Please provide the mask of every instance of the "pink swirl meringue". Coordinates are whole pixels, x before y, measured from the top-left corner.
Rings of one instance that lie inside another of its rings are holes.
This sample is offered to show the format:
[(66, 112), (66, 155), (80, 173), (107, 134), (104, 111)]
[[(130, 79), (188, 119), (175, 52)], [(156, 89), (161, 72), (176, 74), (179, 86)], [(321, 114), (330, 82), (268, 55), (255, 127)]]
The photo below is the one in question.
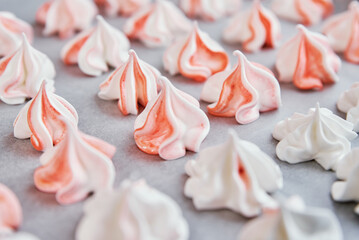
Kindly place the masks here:
[(121, 112), (125, 115), (131, 114), (138, 115), (138, 102), (141, 106), (145, 107), (149, 101), (157, 96), (157, 78), (161, 75), (159, 71), (149, 64), (138, 58), (134, 50), (129, 50), (129, 58), (126, 63), (125, 63), (115, 70), (100, 86), (100, 91), (98, 94), (99, 97), (106, 100), (113, 100), (118, 99), (118, 106)]
[(286, 82), (292, 82), (297, 88), (305, 90), (312, 89), (322, 89), (324, 84), (330, 84), (339, 81), (337, 74), (341, 66), (341, 60), (333, 51), (330, 46), (327, 38), (323, 35), (317, 33), (311, 32), (301, 25), (297, 25), (299, 33), (280, 48), (277, 56), (276, 65), (279, 75), (279, 81)]
[(36, 14), (36, 21), (41, 24), (46, 26), (45, 27), (42, 33), (46, 36), (58, 33), (61, 38), (67, 38), (73, 35), (75, 31), (80, 31), (85, 29), (89, 27), (92, 21), (97, 13), (97, 9), (95, 4), (90, 0), (51, 0), (44, 3), (38, 10)]
[(359, 8), (359, 3), (356, 1), (352, 1), (349, 6), (349, 10), (348, 11), (334, 16), (328, 19), (325, 23), (323, 28), (323, 32), (328, 38), (330, 44), (336, 52), (343, 52), (346, 59), (350, 62), (354, 63), (359, 64)]
[(1, 41), (0, 48), (0, 56), (4, 56), (12, 54), (21, 45), (22, 41), (22, 32), (26, 35), (30, 42), (32, 42), (33, 36), (33, 29), (31, 25), (24, 21), (18, 18), (13, 14), (9, 12), (0, 11), (0, 43)]
[(55, 145), (62, 141), (65, 136), (66, 128), (61, 118), (67, 119), (73, 126), (77, 126), (78, 120), (78, 116), (76, 111), (73, 106), (61, 97), (47, 90), (46, 81), (43, 82), (37, 95), (22, 108), (15, 120), (13, 125), (14, 127), (14, 137), (21, 139), (25, 139), (30, 138), (34, 148), (39, 151), (44, 151), (50, 149)]
[(238, 64), (231, 70), (220, 72), (212, 76), (206, 81), (201, 94), (201, 99), (208, 102), (215, 102), (207, 107), (209, 113), (216, 116), (229, 117), (235, 116), (238, 123), (245, 124), (255, 121), (259, 116), (259, 112), (264, 112), (276, 109), (281, 105), (280, 88), (277, 80), (269, 69), (259, 64), (249, 62), (245, 56), (238, 50), (233, 53), (238, 57)]
[(17, 198), (13, 192), (7, 187), (4, 185), (0, 183), (0, 237), (4, 234), (10, 233), (17, 229), (20, 225), (22, 221), (22, 212), (20, 204)]
[(151, 47), (167, 46), (176, 38), (191, 31), (191, 23), (176, 6), (175, 4), (166, 0), (156, 0), (156, 2), (151, 4), (135, 13), (132, 17), (128, 19), (124, 27), (124, 31), (129, 38), (141, 40), (146, 46)]
[(185, 155), (186, 149), (196, 152), (199, 150), (200, 145), (208, 133), (210, 128), (209, 121), (206, 115), (199, 107), (199, 102), (191, 96), (179, 90), (172, 85), (168, 79), (164, 77), (160, 77), (158, 81), (161, 87), (161, 91), (156, 98), (149, 101), (145, 109), (136, 119), (135, 124), (134, 138), (139, 149), (148, 154), (158, 154), (162, 159), (169, 160), (179, 158)]
[(166, 50), (163, 60), (165, 69), (172, 75), (179, 73), (186, 77), (197, 81), (202, 82), (215, 73), (225, 70), (229, 67), (229, 58), (224, 49), (207, 34), (200, 30), (197, 23), (195, 23), (191, 32), (186, 37), (178, 39), (175, 43)]
[(237, 14), (231, 19), (229, 24), (223, 33), (223, 37), (225, 41), (232, 43), (243, 43), (243, 50), (251, 52), (257, 51), (264, 47), (275, 48), (280, 38), (281, 32), (279, 20), (277, 18), (271, 11), (263, 7), (259, 0), (255, 0), (251, 9), (241, 12)]
[[(0, 99), (7, 104), (20, 104), (25, 102), (26, 98), (31, 98), (35, 96), (40, 88), (42, 82), (44, 78), (48, 78), (53, 79), (56, 75), (54, 66), (50, 59), (44, 54), (33, 48), (27, 40), (26, 35), (23, 33), (23, 39), (21, 44), (17, 51), (5, 57), (0, 60)], [(51, 80), (48, 84), (49, 89), (53, 90), (53, 81)]]
[(331, 14), (333, 12), (334, 6), (332, 0), (274, 0), (272, 4), (272, 8), (275, 14), (282, 18), (299, 23), (306, 25), (310, 25), (318, 23), (324, 18)]
[(127, 16), (132, 14), (137, 11), (144, 6), (150, 3), (150, 0), (95, 0), (95, 2), (100, 8), (104, 9), (107, 15), (113, 16), (117, 14)]
[(241, 4), (241, 0), (203, 0), (180, 0), (179, 3), (180, 6), (187, 15), (191, 17), (200, 17), (204, 19), (209, 21), (213, 21), (235, 12), (239, 9)]
[(125, 35), (120, 31), (108, 24), (101, 16), (97, 16), (97, 26), (82, 32), (64, 46), (61, 53), (61, 56), (64, 63), (69, 65), (73, 64), (77, 64), (82, 72), (88, 75), (94, 76), (98, 76), (109, 70), (108, 65), (112, 67), (119, 67), (128, 57), (127, 51), (128, 51), (130, 44)]
[(56, 193), (56, 200), (61, 204), (71, 204), (85, 199), (90, 193), (111, 188), (113, 184), (115, 176), (115, 171), (114, 166), (111, 160), (116, 150), (114, 146), (106, 142), (91, 136), (86, 135), (77, 130), (72, 123), (62, 118), (65, 128), (65, 133), (62, 141), (54, 147), (44, 152), (40, 159), (42, 166), (36, 169), (34, 173), (34, 181), (36, 188), (43, 192)]

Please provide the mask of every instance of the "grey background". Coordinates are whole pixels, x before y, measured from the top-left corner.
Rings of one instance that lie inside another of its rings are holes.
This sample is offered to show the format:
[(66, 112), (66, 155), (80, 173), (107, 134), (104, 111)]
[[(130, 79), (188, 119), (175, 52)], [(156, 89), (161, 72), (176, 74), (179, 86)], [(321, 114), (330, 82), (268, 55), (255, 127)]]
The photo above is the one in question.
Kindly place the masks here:
[[(79, 116), (79, 127), (83, 132), (103, 139), (116, 146), (117, 150), (113, 160), (116, 170), (116, 187), (125, 178), (145, 178), (149, 184), (172, 197), (181, 207), (190, 227), (190, 239), (235, 239), (242, 226), (249, 220), (229, 210), (205, 211), (196, 211), (191, 200), (183, 196), (183, 186), (187, 178), (184, 172), (184, 165), (187, 160), (194, 158), (198, 155), (189, 151), (184, 158), (172, 161), (163, 161), (157, 156), (150, 156), (137, 149), (133, 137), (133, 126), (136, 116), (123, 116), (118, 109), (116, 101), (105, 101), (96, 97), (100, 84), (110, 73), (97, 77), (88, 77), (81, 73), (77, 66), (66, 66), (61, 62), (59, 51), (68, 40), (61, 40), (56, 37), (45, 38), (41, 34), (42, 28), (35, 24), (35, 12), (43, 1), (39, 0), (0, 0), (0, 10), (10, 11), (33, 25), (35, 29), (34, 47), (47, 54), (54, 63), (57, 71), (55, 86), (57, 94), (65, 98), (77, 109)], [(350, 87), (352, 83), (358, 80), (359, 66), (344, 62), (339, 74), (340, 82), (334, 85), (325, 87), (322, 91), (299, 91), (290, 84), (281, 84), (283, 106), (276, 111), (262, 114), (259, 120), (247, 125), (238, 125), (234, 118), (221, 118), (208, 115), (211, 123), (210, 133), (201, 146), (201, 149), (221, 143), (227, 138), (227, 129), (233, 128), (241, 138), (254, 142), (265, 152), (274, 158), (281, 168), (284, 178), (284, 187), (279, 193), (286, 196), (298, 193), (308, 205), (329, 208), (338, 216), (346, 239), (359, 239), (359, 218), (353, 214), (354, 203), (334, 203), (329, 194), (331, 185), (335, 180), (335, 173), (324, 170), (314, 162), (292, 165), (280, 161), (276, 158), (275, 151), (276, 142), (271, 136), (274, 125), (279, 121), (291, 115), (294, 111), (305, 112), (317, 102), (343, 117), (346, 117), (336, 110), (336, 101), (340, 93)], [(34, 233), (44, 240), (56, 240), (73, 239), (77, 225), (81, 217), (83, 202), (67, 206), (60, 206), (55, 200), (54, 194), (48, 194), (37, 191), (33, 183), (33, 173), (35, 168), (39, 166), (40, 153), (33, 148), (29, 140), (18, 140), (13, 137), (13, 121), (23, 105), (10, 106), (0, 102), (0, 181), (12, 189), (19, 198), (23, 208), (24, 220), (20, 230)], [(145, 48), (140, 42), (132, 42), (130, 46), (138, 52), (139, 57), (156, 67), (166, 76), (162, 63), (163, 48), (155, 49)], [(222, 19), (215, 22), (207, 22), (199, 21), (200, 28), (220, 42), (231, 56), (231, 62), (236, 63), (231, 53), (236, 49), (240, 49), (238, 45), (228, 45), (221, 41), (221, 33), (228, 19)], [(169, 77), (175, 86), (198, 99), (203, 85), (181, 77)], [(261, 63), (270, 68), (274, 65), (276, 50), (264, 50), (254, 54), (246, 54), (249, 59)], [(295, 24), (281, 20), (283, 42), (296, 33)], [(125, 19), (118, 17), (107, 20), (112, 24), (121, 29)], [(337, 0), (336, 11), (344, 11), (349, 0)], [(353, 147), (359, 145), (359, 137), (352, 142)], [(206, 103), (201, 102), (201, 108), (206, 111)], [(310, 28), (316, 30), (321, 29), (319, 24)], [(245, 1), (243, 5), (247, 7), (249, 2)]]

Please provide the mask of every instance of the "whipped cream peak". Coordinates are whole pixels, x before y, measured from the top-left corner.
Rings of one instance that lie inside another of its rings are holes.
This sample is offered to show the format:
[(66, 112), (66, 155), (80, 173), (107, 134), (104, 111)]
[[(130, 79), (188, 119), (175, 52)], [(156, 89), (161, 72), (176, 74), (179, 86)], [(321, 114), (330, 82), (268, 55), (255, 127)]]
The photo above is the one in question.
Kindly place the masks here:
[(0, 43), (1, 41), (0, 50), (0, 56), (7, 56), (15, 52), (22, 43), (22, 38), (21, 36), (24, 32), (31, 43), (33, 39), (33, 29), (31, 25), (24, 21), (18, 18), (10, 12), (0, 11)]
[(201, 99), (208, 102), (213, 102), (207, 107), (210, 114), (227, 117), (235, 116), (238, 123), (245, 124), (255, 121), (259, 116), (259, 112), (263, 112), (273, 110), (277, 108), (281, 105), (280, 91), (280, 87), (277, 80), (269, 69), (257, 63), (252, 63), (248, 61), (244, 54), (237, 50), (233, 53), (238, 59), (238, 63), (234, 66), (232, 70), (226, 70), (218, 73), (210, 77), (205, 83), (201, 95)]
[(108, 15), (113, 16), (117, 14), (122, 15), (128, 16), (134, 13), (143, 7), (150, 3), (150, 0), (95, 0), (95, 2), (100, 8), (104, 9), (105, 13)]
[(128, 39), (123, 33), (112, 26), (105, 21), (102, 16), (98, 15), (97, 17), (97, 25), (90, 29), (84, 31), (79, 34), (73, 39), (68, 42), (63, 48), (61, 54), (62, 59), (65, 64), (77, 64), (82, 72), (91, 76), (98, 76), (109, 70), (108, 66), (117, 67), (127, 60), (128, 56), (128, 51), (130, 44)]
[(276, 16), (269, 10), (264, 7), (263, 6), (260, 1), (253, 1), (253, 4), (251, 8), (245, 11), (240, 12), (230, 19), (228, 26), (225, 29), (223, 33), (223, 39), (228, 42), (233, 43), (242, 43), (243, 50), (250, 52), (254, 52), (259, 50), (264, 47), (268, 47), (272, 48), (276, 47), (278, 43), (281, 36), (281, 30), (280, 23)]
[(359, 82), (356, 82), (347, 90), (341, 94), (338, 100), (337, 104), (337, 108), (342, 112), (346, 113), (346, 120), (354, 124), (354, 131), (359, 132)]
[(139, 111), (138, 105), (145, 107), (149, 101), (157, 96), (157, 78), (161, 75), (159, 71), (152, 66), (138, 58), (138, 57), (135, 51), (131, 49), (129, 52), (129, 57), (127, 61), (113, 72), (100, 86), (100, 91), (98, 94), (99, 97), (106, 100), (111, 100), (118, 99), (118, 106), (120, 110), (124, 115), (131, 114), (137, 115)]
[(123, 239), (140, 240), (154, 239), (169, 240), (184, 240), (188, 239), (189, 232), (188, 225), (182, 214), (181, 210), (177, 203), (168, 196), (153, 188), (147, 185), (145, 180), (141, 179), (136, 181), (124, 180), (118, 189), (99, 192), (85, 203), (84, 210), (84, 216), (81, 220), (76, 232), (76, 239), (81, 240), (96, 240), (100, 239), (113, 240)]
[(282, 82), (292, 82), (297, 88), (305, 90), (312, 89), (322, 89), (324, 84), (331, 84), (339, 81), (337, 74), (341, 66), (341, 59), (334, 53), (329, 44), (328, 38), (324, 35), (312, 32), (307, 29), (302, 25), (297, 25), (298, 34), (291, 39), (280, 48), (277, 57), (275, 66), (279, 74), (279, 80)]
[(35, 170), (34, 177), (34, 181), (36, 188), (43, 192), (56, 193), (56, 200), (61, 204), (71, 204), (85, 199), (89, 194), (97, 191), (111, 188), (113, 184), (115, 176), (115, 170), (111, 159), (117, 149), (108, 143), (94, 137), (82, 133), (70, 122), (64, 118), (61, 119), (65, 127), (65, 133), (62, 141), (52, 148), (43, 153), (40, 158), (41, 166)]
[(174, 3), (166, 0), (158, 0), (153, 3), (141, 9), (128, 19), (124, 27), (124, 31), (129, 38), (138, 39), (144, 43), (147, 47), (154, 47), (167, 46), (175, 39), (183, 35), (186, 35), (191, 29), (191, 23), (176, 6)]
[(186, 77), (197, 81), (202, 82), (215, 73), (225, 70), (229, 68), (229, 57), (223, 48), (206, 33), (200, 30), (197, 22), (194, 22), (192, 29), (187, 36), (179, 39), (172, 44), (166, 51), (163, 58), (164, 67), (172, 76), (179, 73)]
[(307, 207), (299, 196), (292, 196), (285, 201), (281, 202), (278, 208), (265, 211), (263, 215), (250, 221), (242, 228), (237, 240), (246, 240), (250, 239), (265, 240), (279, 240), (296, 239), (319, 240), (343, 240), (343, 234), (339, 222), (335, 215), (328, 209), (311, 207)]
[(159, 154), (160, 157), (166, 160), (170, 160), (179, 158), (185, 155), (187, 149), (195, 152), (199, 151), (200, 145), (208, 134), (210, 127), (208, 118), (204, 112), (200, 109), (198, 101), (188, 94), (181, 91), (173, 86), (167, 78), (162, 76), (158, 79), (158, 83), (161, 89), (157, 97), (150, 100), (143, 111), (136, 119), (134, 129), (134, 138), (139, 149), (148, 154)]
[[(26, 34), (22, 33), (22, 42), (18, 49), (13, 53), (5, 57), (0, 60), (0, 99), (7, 104), (19, 104), (24, 103), (27, 98), (31, 98), (35, 96), (40, 88), (41, 84), (45, 78), (53, 79), (56, 74), (54, 66), (50, 59), (44, 54), (32, 47), (27, 38)], [(48, 84), (49, 89), (54, 90), (53, 85), (53, 80), (49, 80)]]
[(353, 124), (332, 113), (329, 109), (320, 107), (318, 102), (316, 108), (309, 110), (307, 114), (294, 113), (291, 117), (277, 123), (273, 132), (273, 137), (279, 141), (276, 150), (277, 155), (280, 160), (285, 161), (292, 164), (302, 162), (313, 160), (317, 161), (323, 168), (327, 170), (331, 169), (335, 170), (340, 159), (346, 155), (350, 151), (351, 147), (350, 141), (356, 138), (357, 134), (353, 130)]
[(36, 21), (41, 24), (45, 26), (43, 33), (46, 37), (47, 36), (59, 33), (60, 38), (67, 38), (73, 35), (76, 31), (80, 31), (85, 29), (89, 27), (92, 21), (97, 13), (97, 7), (92, 1), (88, 0), (51, 0), (44, 3), (38, 10), (36, 14)]
[(267, 192), (273, 192), (283, 187), (283, 180), (281, 172), (277, 164), (266, 154), (259, 149), (255, 144), (238, 138), (234, 131), (229, 131), (229, 138), (225, 143), (212, 147), (207, 148), (201, 151), (197, 159), (188, 161), (185, 166), (185, 170), (189, 177), (185, 184), (184, 194), (188, 197), (193, 198), (193, 202), (196, 208), (200, 210), (207, 209), (216, 209), (227, 208), (239, 213), (247, 217), (252, 217), (260, 214), (263, 208), (275, 208), (277, 205), (274, 199)]

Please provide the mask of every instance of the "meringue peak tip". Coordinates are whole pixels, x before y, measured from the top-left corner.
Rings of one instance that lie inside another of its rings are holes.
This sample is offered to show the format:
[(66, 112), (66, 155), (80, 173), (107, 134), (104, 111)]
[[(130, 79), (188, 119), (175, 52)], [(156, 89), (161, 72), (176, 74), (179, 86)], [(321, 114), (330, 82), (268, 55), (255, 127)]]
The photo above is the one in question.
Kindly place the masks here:
[(236, 49), (233, 53), (233, 55), (239, 58), (245, 58), (245, 56), (241, 51), (237, 50)]
[(102, 23), (106, 21), (105, 20), (103, 17), (104, 16), (98, 15), (97, 14), (96, 19), (98, 23)]
[(305, 33), (307, 30), (305, 26), (301, 24), (298, 24), (296, 27), (300, 32)]
[(22, 35), (22, 39), (23, 43), (25, 43), (29, 44), (28, 38), (26, 34), (24, 33), (26, 32), (22, 32), (21, 35)]
[(134, 49), (130, 49), (128, 52), (129, 56), (132, 57), (137, 57), (137, 55)]

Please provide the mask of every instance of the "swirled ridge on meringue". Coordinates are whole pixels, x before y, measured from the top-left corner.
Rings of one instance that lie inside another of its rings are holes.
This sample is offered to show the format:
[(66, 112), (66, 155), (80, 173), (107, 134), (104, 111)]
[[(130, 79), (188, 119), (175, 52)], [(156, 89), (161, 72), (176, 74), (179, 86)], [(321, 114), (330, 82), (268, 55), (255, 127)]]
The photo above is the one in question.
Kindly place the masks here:
[(356, 1), (352, 1), (349, 6), (348, 11), (336, 15), (328, 19), (325, 23), (322, 32), (328, 37), (330, 45), (333, 47), (334, 51), (342, 53), (343, 51), (346, 60), (353, 63), (359, 64), (359, 7), (359, 3)]
[(239, 139), (233, 130), (230, 130), (228, 139), (225, 143), (212, 147), (207, 148), (201, 151), (197, 159), (188, 161), (185, 166), (185, 170), (189, 177), (185, 184), (184, 192), (187, 197), (193, 198), (193, 202), (196, 208), (200, 210), (207, 209), (216, 209), (227, 208), (239, 213), (247, 217), (252, 217), (260, 214), (263, 208), (271, 208), (276, 207), (276, 203), (267, 192), (273, 192), (283, 187), (283, 181), (282, 174), (278, 166), (268, 155), (263, 152), (253, 143)]
[(319, 163), (324, 169), (328, 170), (330, 169), (335, 170), (340, 159), (344, 157), (351, 149), (351, 145), (350, 141), (357, 137), (357, 135), (353, 130), (353, 124), (332, 113), (329, 109), (321, 108), (318, 103), (315, 109), (310, 109), (307, 114), (294, 113), (291, 117), (277, 123), (273, 132), (273, 137), (279, 141), (276, 148), (277, 157), (281, 160), (293, 164), (313, 160)]
[(199, 107), (199, 102), (191, 96), (179, 90), (172, 85), (168, 79), (164, 77), (160, 77), (159, 82), (161, 90), (157, 97), (149, 101), (145, 109), (136, 119), (134, 129), (134, 138), (139, 149), (148, 154), (159, 154), (160, 157), (166, 160), (170, 160), (179, 158), (185, 155), (186, 149), (196, 152), (198, 151), (201, 143), (208, 134), (210, 128), (209, 121), (205, 113)]
[(37, 189), (44, 192), (52, 193), (56, 193), (56, 200), (61, 204), (71, 204), (85, 199), (89, 194), (97, 191), (111, 188), (113, 184), (115, 176), (115, 170), (111, 159), (116, 151), (115, 147), (106, 142), (91, 136), (86, 135), (77, 130), (72, 124), (63, 118), (62, 120), (65, 127), (65, 134), (63, 139), (59, 144), (43, 153), (40, 159), (42, 166), (36, 169), (34, 173), (34, 182)]
[(107, 15), (113, 16), (117, 14), (122, 15), (128, 16), (134, 13), (146, 5), (150, 3), (150, 0), (95, 0), (95, 2), (100, 8), (104, 9)]
[(100, 86), (100, 91), (98, 94), (99, 97), (106, 100), (111, 100), (118, 99), (118, 106), (120, 110), (124, 115), (131, 114), (137, 115), (139, 110), (138, 108), (138, 104), (145, 107), (149, 101), (157, 96), (157, 78), (161, 75), (159, 71), (149, 64), (138, 58), (134, 50), (130, 50), (127, 62), (122, 65), (113, 72)]
[(31, 142), (34, 148), (39, 151), (45, 151), (62, 141), (65, 135), (66, 128), (61, 118), (67, 119), (72, 125), (77, 127), (78, 119), (77, 113), (74, 107), (64, 99), (48, 90), (46, 85), (47, 80), (44, 80), (37, 95), (21, 109), (13, 124), (14, 128), (14, 135), (16, 138), (23, 139), (31, 138)]
[(252, 52), (257, 51), (264, 47), (275, 48), (277, 45), (281, 35), (281, 30), (280, 23), (276, 16), (269, 10), (262, 6), (259, 0), (255, 0), (251, 8), (243, 12), (240, 12), (233, 17), (230, 21), (228, 25), (225, 29), (223, 33), (223, 39), (228, 42), (233, 43), (242, 43), (243, 48), (245, 51)]
[(157, 1), (141, 9), (128, 19), (124, 26), (124, 31), (127, 36), (132, 39), (138, 39), (144, 43), (148, 47), (157, 47), (169, 45), (174, 39), (186, 34), (191, 31), (191, 23), (176, 6), (174, 3), (166, 0), (155, 0)]
[[(28, 41), (26, 35), (23, 33), (23, 39), (19, 48), (13, 53), (5, 57), (0, 60), (0, 99), (7, 104), (19, 104), (24, 103), (27, 98), (31, 98), (35, 96), (40, 88), (44, 78), (53, 79), (56, 75), (54, 66), (50, 59), (44, 54), (32, 47)], [(53, 91), (53, 80), (48, 80), (48, 88)]]
[(163, 58), (164, 68), (172, 75), (179, 73), (186, 77), (197, 81), (202, 82), (215, 73), (225, 70), (229, 67), (229, 59), (227, 54), (224, 49), (207, 34), (200, 30), (197, 23), (195, 23), (191, 32), (185, 37), (179, 39), (172, 44), (166, 51)]
[(183, 216), (180, 208), (175, 201), (168, 196), (147, 185), (143, 179), (132, 182), (129, 180), (124, 180), (118, 190), (111, 190), (99, 192), (85, 203), (84, 210), (84, 216), (77, 228), (76, 235), (76, 240), (116, 240), (120, 239), (143, 240), (153, 239), (168, 240), (187, 240), (189, 232), (187, 223)]
[(22, 32), (26, 35), (29, 41), (32, 42), (33, 36), (33, 29), (31, 25), (24, 21), (18, 18), (10, 12), (0, 11), (0, 43), (1, 41), (0, 48), (0, 56), (6, 56), (11, 54), (18, 49), (22, 42)]
[(334, 6), (332, 0), (274, 0), (272, 3), (272, 8), (275, 13), (280, 17), (286, 19), (299, 23), (306, 25), (310, 25), (318, 23), (324, 18), (328, 16), (333, 12)]
[(241, 0), (221, 0), (217, 1), (209, 0), (179, 0), (179, 4), (183, 11), (190, 17), (200, 17), (206, 20), (210, 21), (214, 21), (227, 15), (229, 15), (235, 12), (239, 9), (241, 4)]
[(337, 74), (341, 66), (341, 59), (334, 53), (329, 44), (327, 37), (317, 33), (311, 32), (301, 25), (298, 26), (299, 33), (282, 46), (279, 50), (276, 61), (276, 68), (279, 73), (279, 80), (283, 82), (292, 82), (297, 88), (305, 90), (312, 89), (322, 89), (324, 84), (331, 84), (339, 81)]
[(354, 124), (354, 131), (359, 132), (359, 82), (355, 82), (350, 88), (350, 89), (342, 93), (339, 98), (337, 104), (337, 108), (342, 112), (347, 113), (346, 120)]
[(88, 75), (94, 76), (98, 76), (109, 70), (108, 65), (112, 67), (117, 67), (127, 60), (128, 56), (127, 52), (130, 45), (129, 41), (125, 35), (120, 31), (108, 24), (101, 16), (97, 16), (97, 25), (91, 29), (83, 31), (65, 45), (62, 50), (61, 55), (63, 62), (68, 65), (77, 64), (82, 72)]
[(46, 36), (59, 33), (60, 38), (67, 38), (73, 35), (76, 31), (80, 31), (85, 29), (89, 27), (92, 21), (97, 13), (97, 9), (94, 3), (90, 0), (51, 0), (44, 3), (38, 10), (36, 14), (36, 21), (41, 24), (46, 26), (45, 27), (42, 33)]
[(246, 124), (255, 121), (259, 116), (259, 112), (271, 111), (278, 108), (281, 104), (280, 87), (276, 79), (271, 71), (265, 67), (259, 64), (249, 62), (243, 54), (238, 50), (233, 53), (238, 57), (238, 64), (231, 70), (220, 72), (212, 76), (206, 81), (201, 94), (201, 99), (208, 102), (214, 102), (207, 107), (209, 113), (217, 116), (230, 117), (234, 116), (239, 124)]

